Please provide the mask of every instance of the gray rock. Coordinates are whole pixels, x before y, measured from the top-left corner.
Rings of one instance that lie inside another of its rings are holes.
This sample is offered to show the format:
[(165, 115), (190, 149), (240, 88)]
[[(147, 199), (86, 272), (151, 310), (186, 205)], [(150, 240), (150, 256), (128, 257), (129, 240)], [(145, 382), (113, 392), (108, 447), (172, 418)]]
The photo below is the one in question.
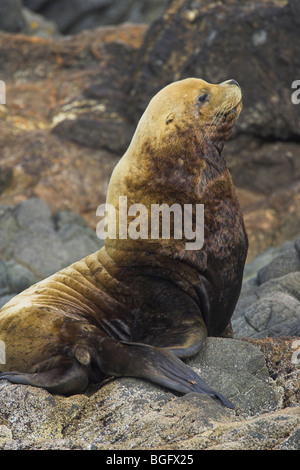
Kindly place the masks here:
[(277, 400), (274, 392), (270, 386), (268, 373), (262, 353), (255, 347), (247, 343), (236, 340), (227, 340), (223, 338), (209, 338), (205, 347), (196, 358), (189, 361), (189, 365), (197, 370), (202, 377), (217, 390), (219, 390), (233, 402), (241, 415), (247, 416), (275, 410), (277, 405)]
[[(276, 258), (281, 256), (285, 254), (288, 250), (293, 249), (294, 243), (293, 241), (287, 241), (278, 247), (271, 247), (266, 250), (258, 255), (249, 263), (245, 266), (244, 273), (244, 279), (243, 277), (244, 282), (257, 277), (258, 272), (262, 269), (262, 273), (265, 268), (270, 265), (276, 267)], [(286, 274), (286, 272), (283, 272), (283, 274)], [(289, 269), (287, 272), (290, 272)]]
[(25, 24), (23, 28), (23, 32), (28, 35), (41, 37), (46, 38), (57, 37), (61, 36), (55, 23), (55, 22), (48, 20), (42, 15), (33, 12), (27, 8), (22, 8), (22, 13), (24, 20)]
[(55, 232), (53, 228), (47, 226), (45, 227), (36, 227), (32, 230), (22, 231), (15, 236), (13, 241), (14, 243), (13, 258), (23, 265), (30, 267), (30, 268), (38, 279), (42, 279), (47, 277), (62, 269), (68, 262), (68, 255), (61, 241)]
[[(300, 260), (299, 252), (300, 239), (293, 241), (287, 241), (279, 247), (268, 250), (250, 263), (244, 279), (239, 300), (232, 318), (233, 329), (236, 337), (251, 337), (255, 338), (289, 336), (295, 336), (300, 335)], [(262, 267), (263, 260), (267, 263)]]
[(300, 450), (300, 428), (298, 428), (279, 446), (279, 450)]
[(13, 248), (12, 240), (16, 234), (19, 230), (18, 224), (14, 216), (12, 207), (0, 205), (0, 252), (3, 257), (8, 258), (12, 256)]
[(0, 206), (0, 246), (4, 261), (11, 261), (18, 264), (10, 265), (11, 275), (7, 278), (6, 269), (0, 263), (0, 296), (12, 293), (17, 293), (35, 282), (51, 275), (74, 262), (79, 260), (96, 251), (103, 245), (103, 241), (98, 239), (95, 232), (88, 227), (84, 219), (79, 215), (66, 211), (61, 211), (55, 217), (51, 212), (49, 205), (39, 198), (32, 198), (14, 206)]
[(19, 293), (26, 289), (32, 285), (37, 282), (37, 278), (35, 276), (32, 271), (21, 265), (11, 260), (6, 263), (7, 269), (7, 286), (10, 292), (15, 293)]
[(261, 284), (271, 279), (277, 278), (289, 273), (297, 271), (300, 271), (300, 257), (297, 251), (294, 247), (290, 248), (279, 255), (266, 266), (259, 270), (257, 276), (257, 280), (259, 284)]
[(278, 278), (271, 279), (260, 285), (254, 280), (248, 281), (246, 285), (250, 283), (248, 288), (244, 287), (232, 318), (232, 325), (236, 337), (250, 337), (263, 338), (268, 336), (272, 337), (289, 336), (300, 336), (300, 272), (297, 271)]
[(25, 22), (22, 13), (22, 4), (20, 0), (1, 0), (0, 5), (0, 30), (2, 30), (10, 33), (14, 33), (22, 31), (25, 26)]
[(19, 204), (15, 207), (14, 211), (14, 215), (19, 227), (24, 230), (34, 228), (34, 229), (48, 225), (53, 228), (52, 214), (50, 208), (46, 202), (41, 199), (37, 198), (30, 198)]
[(98, 238), (95, 232), (89, 228), (85, 226), (84, 227), (80, 221), (79, 225), (75, 224), (71, 224), (63, 226), (58, 232), (58, 235), (62, 241), (65, 249), (67, 253), (69, 262), (71, 263), (83, 258), (92, 253), (98, 250), (104, 244)]
[(55, 218), (55, 223), (58, 231), (59, 230), (70, 225), (75, 225), (83, 227), (87, 227), (86, 221), (78, 214), (68, 211), (59, 211)]
[(0, 259), (0, 296), (2, 296), (8, 292), (7, 281), (7, 268), (5, 263)]

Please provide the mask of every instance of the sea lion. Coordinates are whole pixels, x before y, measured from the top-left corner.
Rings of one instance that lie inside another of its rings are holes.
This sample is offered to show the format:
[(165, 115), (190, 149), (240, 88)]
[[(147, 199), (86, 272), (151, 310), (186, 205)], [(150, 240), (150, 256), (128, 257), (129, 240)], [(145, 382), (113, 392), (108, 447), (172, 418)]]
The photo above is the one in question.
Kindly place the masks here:
[(230, 320), (239, 296), (248, 244), (242, 215), (229, 172), (222, 154), (223, 145), (230, 136), (242, 107), (242, 96), (239, 84), (232, 79), (216, 85), (199, 79), (191, 78), (172, 83), (164, 88), (152, 99), (140, 120), (130, 146), (113, 171), (106, 200), (120, 213), (119, 196), (126, 196), (128, 205), (140, 203), (147, 207), (153, 204), (204, 205), (204, 243), (202, 249), (186, 249), (187, 238), (178, 239), (173, 232), (168, 239), (147, 237), (136, 239), (120, 237), (120, 232), (124, 227), (117, 225), (118, 237), (106, 237), (105, 247), (31, 287), (12, 299), (0, 312), (0, 339), (6, 344), (6, 364), (2, 365), (0, 378), (15, 383), (42, 387), (53, 393), (69, 395), (83, 392), (90, 382), (100, 382), (106, 376), (134, 376), (149, 380), (181, 393), (196, 392), (207, 394), (232, 409), (234, 404), (214, 390), (180, 359), (195, 355), (201, 348), (207, 336), (231, 336)]

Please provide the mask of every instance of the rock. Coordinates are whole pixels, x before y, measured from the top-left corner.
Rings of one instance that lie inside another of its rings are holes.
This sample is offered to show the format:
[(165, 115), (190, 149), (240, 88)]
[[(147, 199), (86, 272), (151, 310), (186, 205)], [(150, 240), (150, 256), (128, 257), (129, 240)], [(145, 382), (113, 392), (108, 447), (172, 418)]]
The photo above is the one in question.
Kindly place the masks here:
[(9, 32), (10, 33), (16, 33), (22, 31), (25, 27), (25, 22), (22, 13), (22, 4), (20, 0), (1, 0), (0, 7), (0, 30)]
[(41, 279), (47, 277), (61, 269), (97, 250), (103, 245), (103, 240), (99, 240), (94, 232), (80, 215), (66, 211), (60, 211), (57, 215), (52, 214), (50, 207), (46, 202), (38, 198), (31, 198), (13, 206), (0, 206), (0, 242), (2, 261), (0, 258), (0, 301), (1, 305), (13, 295), (15, 295)]
[(58, 235), (63, 242), (64, 248), (67, 252), (68, 259), (70, 263), (74, 262), (96, 251), (100, 248), (100, 241), (97, 237), (95, 232), (91, 229), (87, 227), (82, 227), (79, 225), (74, 224), (66, 225), (66, 226), (58, 231)]
[(19, 33), (43, 37), (48, 37), (59, 36), (59, 34), (55, 23), (48, 20), (41, 15), (34, 13), (28, 9), (23, 7), (23, 3), (22, 0), (1, 0), (0, 9), (0, 30), (12, 33)]
[(239, 300), (232, 318), (232, 324), (236, 337), (245, 337), (262, 338), (270, 336), (275, 338), (281, 336), (300, 336), (300, 263), (298, 251), (296, 249), (299, 244), (299, 238), (294, 244), (287, 242), (280, 247), (275, 251), (276, 255), (266, 266), (258, 270), (257, 275), (249, 280), (244, 282)]
[(291, 248), (285, 251), (280, 255), (279, 255), (272, 261), (267, 265), (259, 270), (257, 277), (258, 284), (261, 284), (271, 279), (277, 278), (289, 273), (292, 272), (300, 271), (300, 257), (295, 248), (291, 246)]
[(101, 25), (110, 25), (128, 22), (143, 23), (150, 23), (161, 14), (162, 14), (167, 3), (167, 0), (122, 0), (122, 3), (118, 0), (73, 0), (72, 6), (67, 0), (44, 0), (40, 1), (34, 0), (23, 0), (25, 6), (35, 11), (40, 12), (46, 17), (50, 19), (57, 24), (59, 29), (62, 33), (73, 34), (83, 30), (97, 27)]
[(47, 20), (44, 16), (35, 13), (31, 11), (27, 8), (22, 8), (22, 13), (25, 23), (25, 25), (22, 32), (28, 35), (37, 36), (45, 38), (58, 37), (60, 36), (58, 29), (54, 21)]
[(33, 272), (28, 269), (24, 266), (11, 260), (6, 262), (7, 276), (7, 288), (9, 292), (17, 294), (21, 292), (37, 282), (37, 280)]
[[(230, 399), (235, 405), (240, 415), (247, 416), (251, 416), (276, 409), (277, 401), (274, 391), (270, 388), (268, 371), (265, 366), (264, 358), (256, 348), (247, 348), (246, 343), (236, 340), (227, 341), (223, 338), (210, 338), (205, 347), (195, 359), (189, 361), (189, 365), (197, 370), (200, 375), (217, 390), (221, 390), (224, 395), (230, 397)], [(232, 354), (236, 347), (236, 357)]]
[(5, 263), (0, 259), (0, 296), (2, 296), (7, 293), (7, 268)]
[(300, 380), (299, 365), (300, 361), (299, 357), (300, 347), (300, 342), (298, 338), (288, 337), (290, 338), (275, 338), (255, 339), (245, 338), (246, 341), (258, 347), (263, 352), (269, 374), (278, 389), (280, 389), (281, 401), (281, 406), (286, 407), (298, 405), (300, 398)]
[(160, 387), (140, 379), (124, 378), (109, 381), (101, 387), (92, 385), (85, 394), (68, 397), (52, 395), (43, 390), (0, 381), (0, 425), (6, 426), (4, 437), (0, 437), (0, 448), (5, 449), (74, 449), (124, 449), (129, 450), (150, 449), (212, 449), (219, 448), (260, 449), (293, 448), (297, 447), (297, 432), (300, 422), (299, 406), (283, 409), (280, 389), (270, 380), (262, 352), (255, 346), (243, 341), (209, 337), (202, 353), (188, 363), (223, 392), (227, 391), (236, 404), (236, 410), (229, 410), (206, 395), (190, 393), (184, 396), (177, 396)]

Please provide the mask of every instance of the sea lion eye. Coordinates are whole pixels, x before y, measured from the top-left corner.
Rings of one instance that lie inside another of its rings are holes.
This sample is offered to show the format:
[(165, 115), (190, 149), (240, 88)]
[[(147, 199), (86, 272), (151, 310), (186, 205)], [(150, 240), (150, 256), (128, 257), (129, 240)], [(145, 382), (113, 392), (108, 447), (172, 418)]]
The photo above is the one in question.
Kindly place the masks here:
[(197, 100), (199, 103), (203, 103), (207, 100), (208, 96), (208, 94), (206, 93), (204, 93), (200, 95)]

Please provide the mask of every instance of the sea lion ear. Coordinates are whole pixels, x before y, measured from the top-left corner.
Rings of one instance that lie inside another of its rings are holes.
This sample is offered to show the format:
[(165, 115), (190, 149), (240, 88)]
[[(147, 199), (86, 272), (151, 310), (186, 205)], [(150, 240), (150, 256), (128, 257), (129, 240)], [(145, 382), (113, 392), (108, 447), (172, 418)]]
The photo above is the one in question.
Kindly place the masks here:
[(175, 117), (175, 113), (171, 113), (167, 116), (166, 121), (166, 123), (167, 125), (173, 121)]

